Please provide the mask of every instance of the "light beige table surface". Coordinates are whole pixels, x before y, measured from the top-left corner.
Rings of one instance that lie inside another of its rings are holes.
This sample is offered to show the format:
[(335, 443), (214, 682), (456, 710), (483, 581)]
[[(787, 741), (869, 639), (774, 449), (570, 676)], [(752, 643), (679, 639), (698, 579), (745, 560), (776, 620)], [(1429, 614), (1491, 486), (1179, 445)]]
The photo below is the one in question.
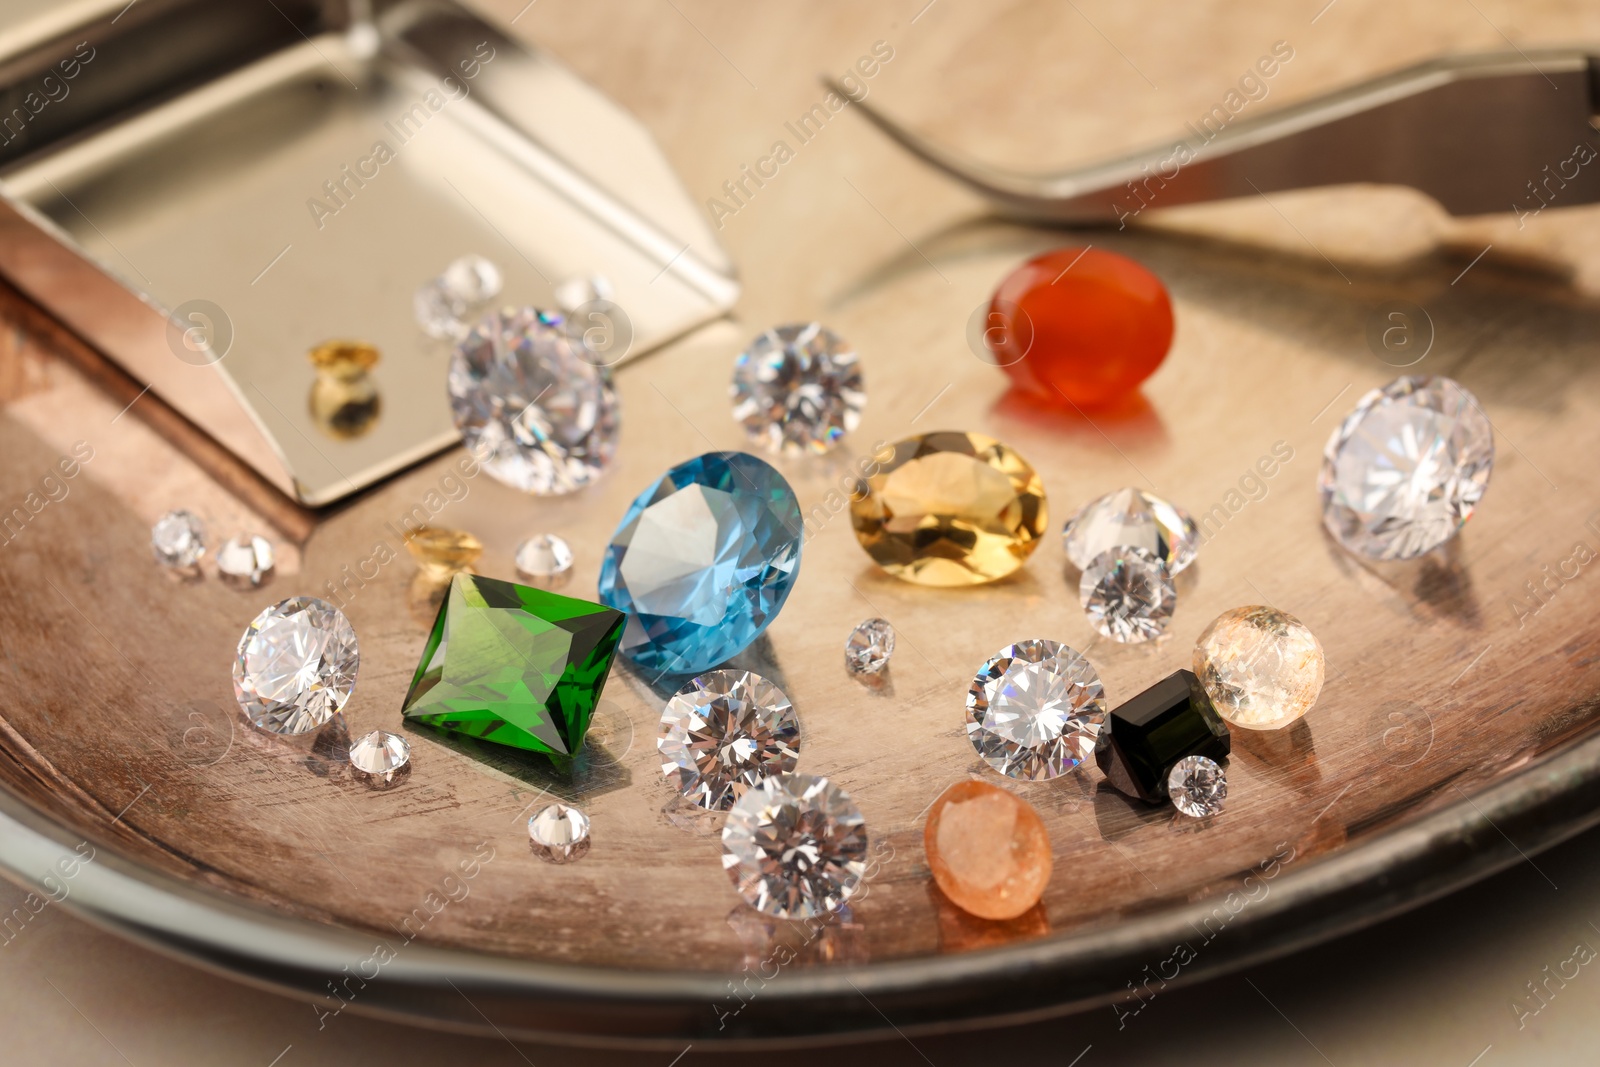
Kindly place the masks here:
[[(869, 89), (881, 105), (981, 157), (1037, 168), (1091, 159), (1166, 137), (1213, 105), (1257, 58), (1285, 40), (1295, 51), (1257, 108), (1290, 101), (1444, 51), (1600, 41), (1600, 5), (1488, 1), (1121, 4), (1100, 0), (1003, 3), (747, 4), (668, 0), (510, 0), (490, 7), (641, 117), (663, 144), (696, 200), (714, 197), (819, 98), (818, 72), (840, 73), (883, 40), (894, 50)], [(1066, 1065), (1128, 1062), (1481, 1064), (1595, 1062), (1597, 979), (1588, 966), (1540, 1005), (1524, 986), (1573, 956), (1576, 942), (1600, 946), (1600, 837), (1592, 834), (1452, 899), (1343, 942), (1193, 990), (1168, 992), (1120, 1029), (1110, 1010), (1007, 1033), (883, 1043), (845, 1062), (905, 1063), (1034, 1062)], [(163, 1064), (670, 1063), (675, 1053), (605, 1056), (419, 1033), (345, 1014), (320, 1031), (312, 1009), (201, 975), (104, 936), (51, 907), (0, 949), (0, 1063)], [(758, 324), (829, 314), (870, 264), (919, 264), (928, 243), (977, 211), (972, 198), (930, 173), (900, 164), (896, 151), (852, 115), (830, 124), (724, 222), (720, 235), (736, 262), (762, 261), (762, 273), (745, 273), (741, 323)], [(1456, 221), (1407, 190), (1333, 190), (1145, 215), (1143, 224), (1222, 236), (1287, 255), (1393, 268), (1436, 254), (1487, 252), (1485, 265), (1528, 264), (1568, 277), (1579, 293), (1600, 294), (1600, 210), (1549, 211), (1520, 227), (1514, 218)], [(784, 1064), (816, 1061), (815, 1053), (762, 1058)], [(0, 891), (0, 912), (21, 899), (9, 886)], [(770, 255), (773, 241), (794, 249), (791, 257)], [(697, 1046), (683, 1063), (709, 1055)]]

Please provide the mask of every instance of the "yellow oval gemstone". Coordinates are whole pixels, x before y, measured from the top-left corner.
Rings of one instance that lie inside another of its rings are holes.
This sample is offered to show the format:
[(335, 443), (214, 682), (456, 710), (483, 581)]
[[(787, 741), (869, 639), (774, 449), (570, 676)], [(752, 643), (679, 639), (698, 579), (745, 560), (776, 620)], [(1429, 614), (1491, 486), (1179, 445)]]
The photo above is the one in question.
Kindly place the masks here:
[(425, 574), (440, 581), (447, 581), (457, 572), (470, 569), (482, 556), (484, 549), (480, 540), (470, 532), (448, 528), (421, 526), (410, 532), (405, 541), (405, 546)]
[(1019, 568), (1036, 548), (1048, 525), (1045, 491), (1035, 471), (1013, 448), (977, 433), (935, 432), (895, 443), (893, 456), (860, 484), (852, 497), (852, 521), (859, 541), (875, 562), (894, 575), (922, 585), (951, 586), (979, 584), (1002, 578)]

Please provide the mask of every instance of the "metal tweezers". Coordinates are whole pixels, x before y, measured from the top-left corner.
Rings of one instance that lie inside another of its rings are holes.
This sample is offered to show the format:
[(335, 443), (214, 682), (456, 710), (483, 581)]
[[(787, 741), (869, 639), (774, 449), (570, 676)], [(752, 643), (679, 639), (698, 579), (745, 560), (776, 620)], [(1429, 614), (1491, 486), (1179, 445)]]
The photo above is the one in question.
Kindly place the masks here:
[(1432, 197), (1454, 216), (1513, 211), (1522, 219), (1545, 208), (1600, 202), (1600, 150), (1593, 121), (1600, 85), (1598, 61), (1579, 49), (1446, 56), (1257, 117), (1220, 115), (1201, 126), (1191, 123), (1185, 137), (1102, 163), (1049, 174), (1024, 173), (969, 160), (918, 135), (863, 100), (853, 101), (865, 116), (909, 152), (975, 190), (1006, 216), (1037, 222), (1125, 225), (1146, 209), (1336, 184), (1378, 183), (1410, 186)]

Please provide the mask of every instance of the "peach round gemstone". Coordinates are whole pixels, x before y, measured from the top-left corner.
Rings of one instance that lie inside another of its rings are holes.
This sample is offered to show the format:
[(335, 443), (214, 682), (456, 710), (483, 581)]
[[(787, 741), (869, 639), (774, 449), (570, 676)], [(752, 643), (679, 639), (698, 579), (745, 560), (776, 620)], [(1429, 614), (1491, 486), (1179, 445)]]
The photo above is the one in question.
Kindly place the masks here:
[(925, 852), (935, 882), (948, 899), (963, 910), (984, 919), (1007, 920), (1018, 917), (1037, 904), (1052, 873), (1052, 857), (1049, 837), (1042, 821), (1031, 805), (1007, 790), (976, 780), (954, 784), (935, 801), (927, 818), (924, 835)]

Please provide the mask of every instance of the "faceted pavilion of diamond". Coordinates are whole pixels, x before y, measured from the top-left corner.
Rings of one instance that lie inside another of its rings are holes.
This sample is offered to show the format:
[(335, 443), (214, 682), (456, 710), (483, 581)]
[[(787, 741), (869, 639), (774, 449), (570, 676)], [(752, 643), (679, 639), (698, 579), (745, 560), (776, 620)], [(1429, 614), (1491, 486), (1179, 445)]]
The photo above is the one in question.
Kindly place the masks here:
[(545, 591), (465, 573), (455, 574), (402, 707), (405, 717), (437, 728), (558, 757), (572, 756), (579, 750), (605, 683), (623, 626), (623, 616), (607, 607)]
[(967, 699), (967, 734), (979, 756), (996, 771), (1014, 779), (1047, 780), (1072, 770), (1096, 754), (1106, 716), (1102, 684), (1096, 670), (1080, 652), (1052, 640), (1032, 639), (1008, 646), (984, 663), (971, 684)]
[(1199, 533), (1194, 521), (1185, 510), (1141, 489), (1127, 487), (1107, 494), (1085, 505), (1066, 522), (1063, 532), (1066, 555), (1079, 570), (1085, 570), (1098, 555), (1112, 548), (1131, 546), (1145, 549), (1164, 561), (1169, 574), (1176, 575), (1194, 560), (1199, 546)]
[(693, 674), (714, 668), (750, 645), (778, 614), (799, 572), (803, 528), (797, 498), (785, 479), (771, 465), (744, 453), (715, 452), (703, 455), (672, 468), (633, 502), (613, 536), (604, 557), (599, 583), (599, 600), (629, 616), (620, 650), (646, 670), (674, 674)]

